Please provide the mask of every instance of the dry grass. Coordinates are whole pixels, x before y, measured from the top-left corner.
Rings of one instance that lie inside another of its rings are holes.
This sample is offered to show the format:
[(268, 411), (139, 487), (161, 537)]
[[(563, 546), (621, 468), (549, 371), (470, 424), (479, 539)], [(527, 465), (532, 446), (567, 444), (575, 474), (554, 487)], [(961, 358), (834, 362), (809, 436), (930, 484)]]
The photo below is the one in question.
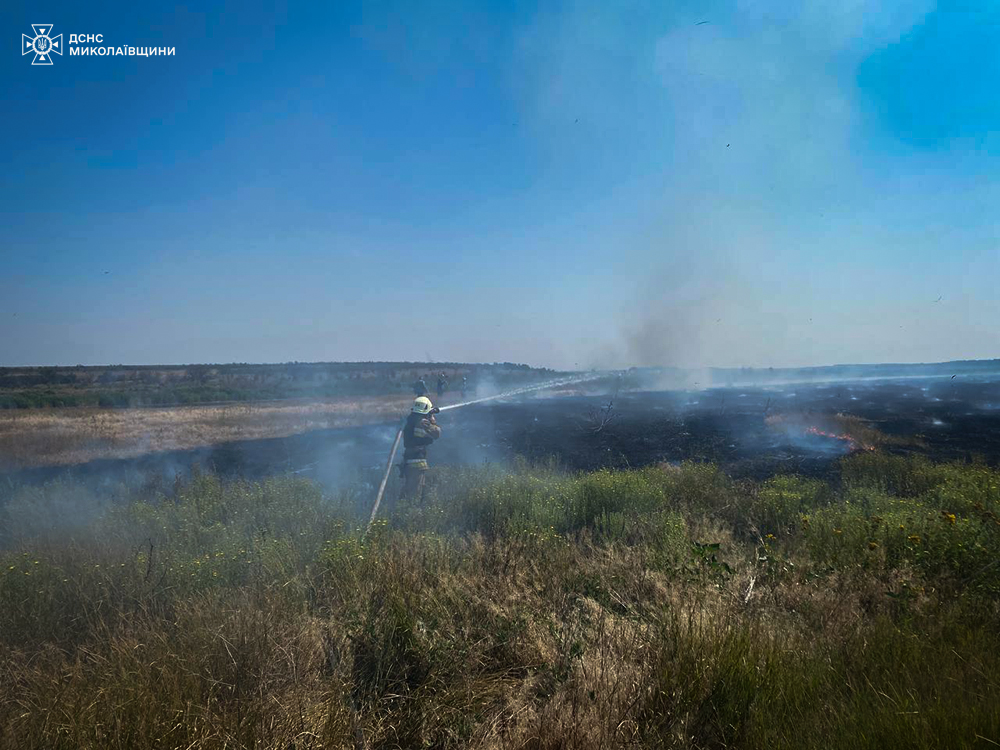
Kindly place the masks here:
[(984, 467), (930, 464), (864, 452), (846, 460), (844, 489), (796, 477), (737, 485), (709, 465), (566, 476), (549, 467), (485, 468), (440, 472), (424, 506), (405, 508), (365, 538), (357, 531), (351, 496), (328, 498), (301, 478), (226, 485), (203, 475), (161, 498), (137, 497), (71, 529), (35, 526), (37, 512), (64, 504), (68, 487), (51, 486), (10, 498), (0, 523), (17, 543), (0, 553), (0, 750), (162, 747), (195, 750), (246, 748), (578, 748), (978, 748), (1000, 743), (1000, 572), (992, 565), (1000, 553), (1000, 475)]
[(922, 444), (917, 438), (886, 435), (874, 427), (871, 422), (850, 414), (802, 413), (785, 413), (767, 416), (764, 421), (771, 429), (785, 432), (792, 436), (820, 435), (850, 442), (853, 449), (870, 450), (886, 446), (918, 446)]
[(117, 409), (75, 408), (0, 411), (0, 470), (52, 465), (69, 465), (101, 458), (127, 458), (158, 451), (180, 450), (234, 441), (281, 437), (312, 430), (344, 427), (394, 420), (404, 411), (411, 398), (404, 395), (316, 400), (157, 408)]

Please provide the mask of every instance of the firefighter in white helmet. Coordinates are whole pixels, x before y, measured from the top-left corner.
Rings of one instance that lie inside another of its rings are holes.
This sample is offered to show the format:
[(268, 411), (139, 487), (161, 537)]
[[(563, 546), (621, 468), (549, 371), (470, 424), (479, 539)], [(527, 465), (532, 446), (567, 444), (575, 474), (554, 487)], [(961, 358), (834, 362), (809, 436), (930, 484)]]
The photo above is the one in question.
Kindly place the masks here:
[(435, 415), (439, 411), (426, 396), (422, 396), (415, 399), (409, 416), (403, 429), (404, 454), (401, 472), (404, 480), (399, 499), (407, 498), (418, 501), (422, 500), (428, 466), (426, 458), (428, 446), (441, 436), (441, 428), (436, 424)]

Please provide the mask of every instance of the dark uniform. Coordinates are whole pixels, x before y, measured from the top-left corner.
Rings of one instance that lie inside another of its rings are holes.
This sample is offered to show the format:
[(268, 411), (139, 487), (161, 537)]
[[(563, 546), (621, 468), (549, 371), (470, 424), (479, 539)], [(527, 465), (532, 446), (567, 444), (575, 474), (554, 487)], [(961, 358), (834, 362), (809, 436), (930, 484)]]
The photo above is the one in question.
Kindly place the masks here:
[(416, 413), (410, 413), (403, 430), (404, 453), (402, 470), (404, 481), (400, 494), (400, 499), (409, 498), (419, 502), (423, 497), (426, 473), (428, 469), (426, 458), (428, 446), (441, 436), (441, 430), (435, 421), (433, 415), (423, 415)]
[(413, 389), (416, 396), (426, 396), (429, 391), (425, 381), (421, 378), (413, 384)]
[(437, 394), (439, 398), (443, 397), (444, 393), (446, 392), (448, 383), (443, 373), (439, 377), (437, 381)]

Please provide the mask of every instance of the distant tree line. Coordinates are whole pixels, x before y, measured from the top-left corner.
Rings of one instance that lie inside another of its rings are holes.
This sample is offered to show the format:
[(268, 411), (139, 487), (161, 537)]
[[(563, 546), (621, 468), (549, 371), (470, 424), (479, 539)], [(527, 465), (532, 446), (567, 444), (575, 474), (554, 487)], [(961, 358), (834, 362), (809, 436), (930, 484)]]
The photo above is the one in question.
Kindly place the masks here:
[(289, 362), (280, 364), (203, 364), (152, 366), (109, 365), (103, 366), (0, 368), (0, 409), (81, 406), (120, 407), (182, 405), (214, 402), (268, 400), (291, 398), (378, 395), (407, 392), (418, 378), (436, 378), (441, 371), (452, 384), (466, 377), (470, 388), (485, 378), (498, 387), (524, 384), (558, 375), (557, 371), (509, 362), (486, 364), (392, 362), (311, 363)]

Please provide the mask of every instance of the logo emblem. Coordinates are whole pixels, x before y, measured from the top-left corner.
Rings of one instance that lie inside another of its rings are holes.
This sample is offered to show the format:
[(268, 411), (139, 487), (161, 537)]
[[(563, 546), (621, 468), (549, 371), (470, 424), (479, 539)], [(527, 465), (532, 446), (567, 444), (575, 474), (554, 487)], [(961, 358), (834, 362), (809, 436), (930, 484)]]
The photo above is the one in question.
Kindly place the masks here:
[(53, 26), (49, 24), (31, 24), (35, 34), (34, 38), (22, 33), (22, 56), (31, 53), (35, 55), (32, 65), (52, 65), (52, 53), (62, 55), (62, 33), (54, 37), (50, 36)]

